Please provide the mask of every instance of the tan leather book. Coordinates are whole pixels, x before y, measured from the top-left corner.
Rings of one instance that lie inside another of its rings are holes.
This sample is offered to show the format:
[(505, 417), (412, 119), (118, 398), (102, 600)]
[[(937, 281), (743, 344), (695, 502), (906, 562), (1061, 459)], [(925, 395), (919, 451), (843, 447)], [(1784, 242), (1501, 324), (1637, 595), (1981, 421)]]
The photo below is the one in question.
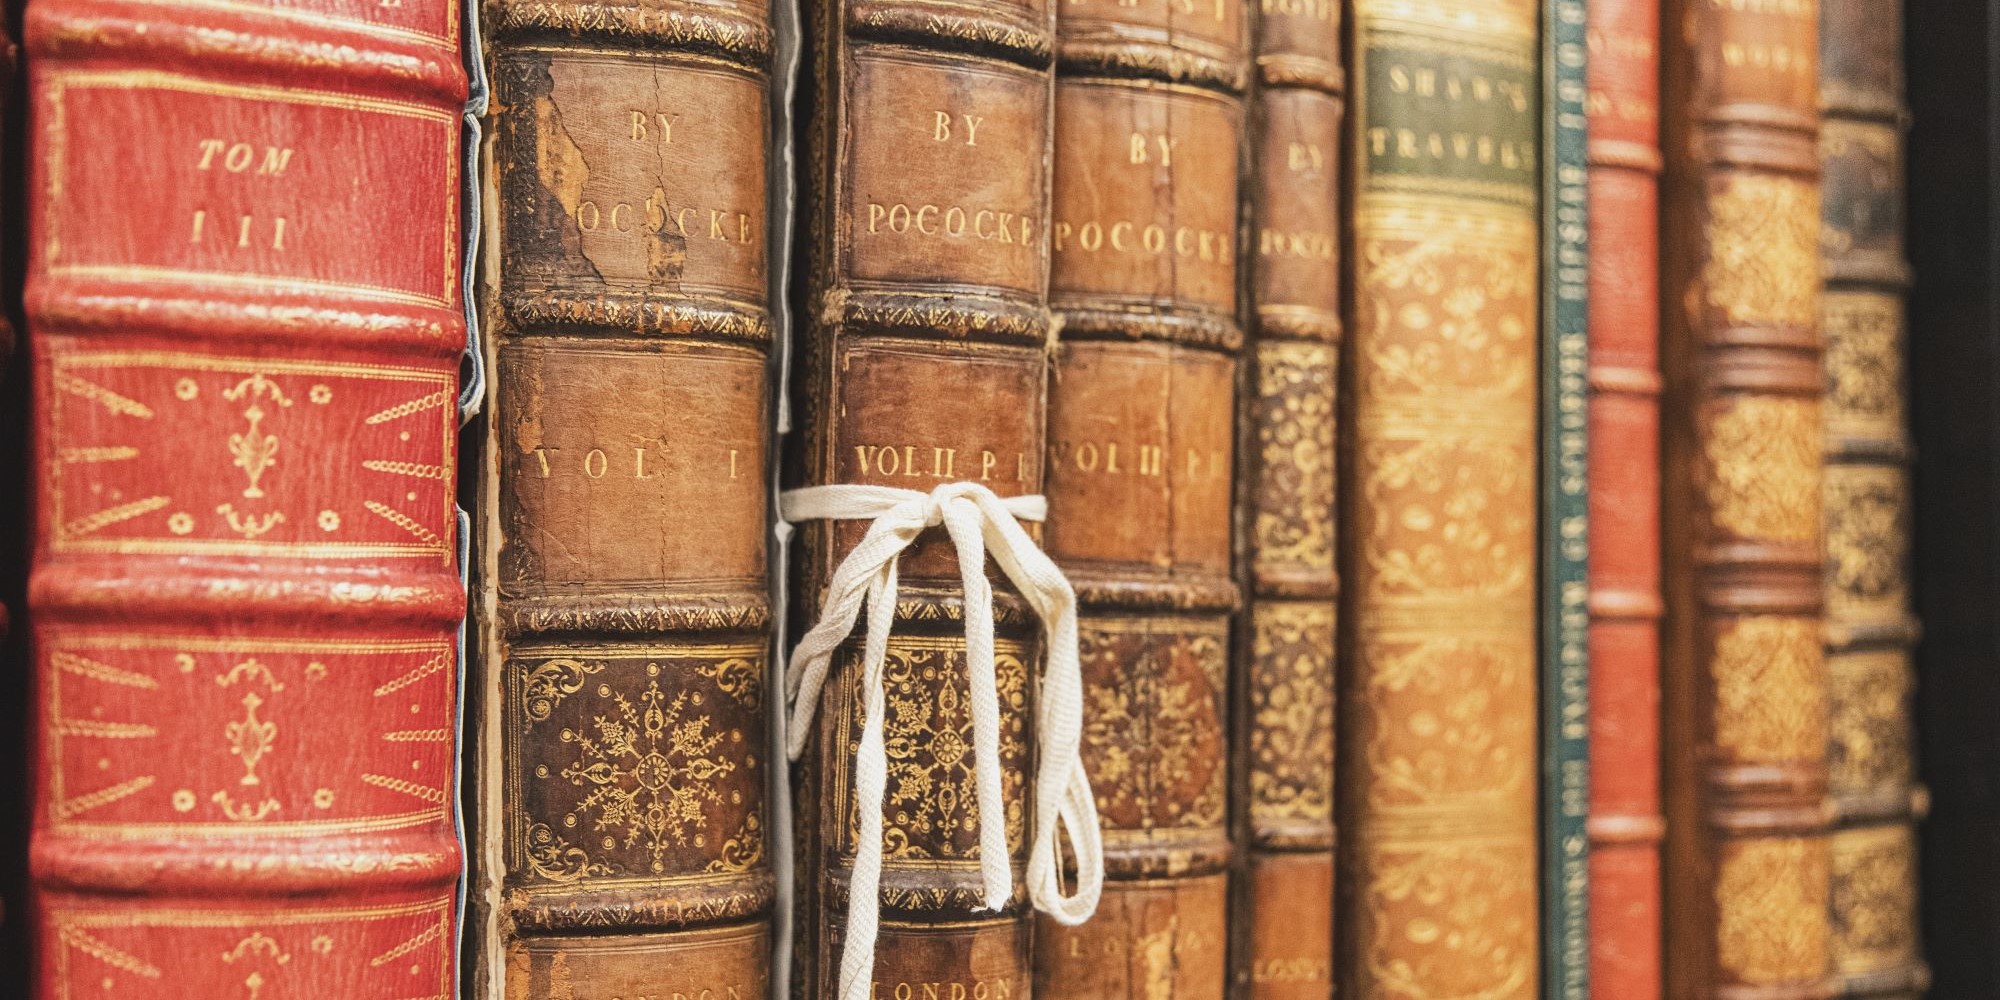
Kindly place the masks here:
[(1803, 0), (1717, 3), (1710, 0), (1669, 0), (1662, 21), (1664, 186), (1662, 261), (1663, 412), (1664, 662), (1666, 995), (1676, 1000), (1744, 996), (1781, 1000), (1831, 995), (1827, 800), (1828, 686), (1822, 647), (1821, 496), (1822, 463), (1818, 120), (1819, 7)]
[(1210, 1000), (1227, 989), (1228, 802), (1230, 622), (1239, 595), (1232, 574), (1233, 415), (1241, 332), (1238, 316), (1239, 164), (1245, 131), (1246, 19), (1240, 0), (1194, 4), (1084, 0), (1064, 4), (1058, 19), (1061, 68), (1056, 88), (1051, 303), (1063, 321), (1050, 387), (1048, 549), (1078, 589), (1086, 710), (1082, 755), (1094, 786), (1104, 839), (1106, 882), (1094, 920), (1073, 929), (1044, 918), (1037, 927), (1035, 991), (1040, 1000)]
[(770, 861), (767, 518), (770, 427), (767, 196), (771, 30), (762, 0), (638, 7), (497, 0), (484, 13), (490, 76), (488, 243), (481, 291), (488, 341), (490, 430), (481, 459), (477, 776), (476, 909), (469, 936), (477, 996), (491, 998), (671, 995), (759, 998), (768, 990), (774, 879)]
[(1919, 634), (1910, 596), (1910, 463), (1903, 300), (1911, 279), (1903, 244), (1904, 124), (1901, 4), (1856, 0), (1822, 0), (1819, 153), (1823, 185), (1820, 241), (1826, 284), (1821, 313), (1825, 336), (1823, 420), (1826, 454), (1822, 499), (1825, 546), (1826, 664), (1830, 694), (1829, 784), (1836, 814), (1830, 852), (1831, 956), (1844, 998), (1915, 998), (1922, 994), (1930, 979), (1920, 948), (1916, 825), (1928, 806), (1928, 793), (1917, 782), (1912, 730), (1913, 650)]
[(1235, 670), (1238, 779), (1232, 806), (1240, 815), (1231, 995), (1256, 1000), (1327, 1000), (1333, 985), (1334, 777), (1334, 638), (1337, 585), (1334, 543), (1334, 408), (1340, 335), (1340, 166), (1345, 89), (1339, 4), (1333, 0), (1265, 3), (1257, 20), (1245, 202), (1251, 242), (1244, 255), (1252, 349), (1240, 392), (1239, 527), (1245, 538), (1246, 608), (1238, 615)]
[(1337, 809), (1341, 840), (1337, 966), (1347, 1000), (1442, 996), (1524, 1000), (1538, 995), (1537, 528), (1540, 75), (1539, 6), (1534, 0), (1352, 0), (1352, 323), (1342, 388), (1340, 691)]
[[(800, 110), (800, 242), (792, 393), (794, 426), (786, 447), (786, 487), (861, 484), (924, 490), (970, 480), (1004, 497), (1042, 492), (1046, 387), (1048, 186), (1052, 87), (1052, 11), (1039, 0), (814, 0), (806, 5)], [(835, 656), (808, 743), (793, 772), (796, 849), (792, 993), (802, 1000), (838, 998), (851, 882), (855, 877), (861, 810), (878, 811), (882, 821), (878, 932), (866, 996), (1028, 997), (1030, 911), (1024, 889), (1038, 628), (1022, 599), (993, 570), (1005, 833), (1015, 879), (1012, 895), (998, 912), (982, 908), (973, 718), (959, 566), (943, 529), (932, 528), (901, 556), (899, 593), (883, 674), (887, 778), (882, 802), (856, 802), (856, 764), (865, 708), (860, 629)], [(864, 535), (866, 522), (806, 521), (792, 547), (793, 637), (816, 621), (833, 569)]]

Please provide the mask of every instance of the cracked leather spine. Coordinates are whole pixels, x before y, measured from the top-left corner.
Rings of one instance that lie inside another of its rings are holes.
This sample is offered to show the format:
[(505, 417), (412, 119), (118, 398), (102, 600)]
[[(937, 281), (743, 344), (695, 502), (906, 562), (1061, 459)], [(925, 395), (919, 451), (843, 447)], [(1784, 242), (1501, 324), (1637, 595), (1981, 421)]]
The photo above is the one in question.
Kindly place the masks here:
[[(923, 490), (970, 480), (1005, 496), (1042, 493), (1049, 314), (1047, 239), (1053, 12), (1042, 0), (814, 0), (806, 5), (798, 139), (801, 161), (792, 434), (784, 457), (786, 485), (871, 484)], [(793, 996), (817, 999), (836, 994), (859, 809), (883, 811), (883, 855), (873, 989), (876, 995), (1028, 996), (1030, 921), (1024, 883), (1038, 629), (1024, 602), (992, 566), (1006, 834), (1017, 884), (1001, 911), (982, 909), (964, 618), (956, 556), (942, 528), (932, 528), (901, 556), (899, 599), (884, 672), (888, 776), (884, 802), (855, 801), (854, 764), (862, 723), (860, 635), (837, 651), (812, 735), (793, 773), (796, 837)], [(867, 528), (860, 522), (808, 522), (793, 545), (794, 637), (811, 626), (832, 571)]]
[(1062, 321), (1050, 379), (1048, 550), (1079, 590), (1086, 713), (1082, 756), (1091, 774), (1104, 834), (1107, 878), (1094, 920), (1073, 929), (1043, 918), (1036, 933), (1036, 990), (1043, 998), (1219, 998), (1227, 991), (1228, 887), (1234, 848), (1227, 815), (1231, 621), (1239, 599), (1233, 556), (1234, 412), (1243, 333), (1239, 308), (1240, 193), (1249, 63), (1247, 10), (1240, 0), (1202, 2), (1074, 0), (1059, 11), (1050, 303)]
[(1811, 0), (1723, 3), (1668, 0), (1662, 21), (1664, 178), (1662, 192), (1663, 502), (1665, 599), (1663, 679), (1666, 817), (1666, 995), (1701, 1000), (1818, 998), (1833, 991), (1829, 911), (1828, 682), (1823, 650), (1820, 173), (1817, 150), (1819, 5)]
[(771, 13), (761, 1), (648, 4), (486, 2), (482, 16), (493, 98), (488, 117), (487, 249), (480, 289), (492, 386), (479, 480), (481, 525), (477, 919), (471, 941), (478, 994), (487, 998), (673, 992), (758, 998), (768, 988), (774, 879), (769, 858), (767, 464), (770, 430), (767, 191)]

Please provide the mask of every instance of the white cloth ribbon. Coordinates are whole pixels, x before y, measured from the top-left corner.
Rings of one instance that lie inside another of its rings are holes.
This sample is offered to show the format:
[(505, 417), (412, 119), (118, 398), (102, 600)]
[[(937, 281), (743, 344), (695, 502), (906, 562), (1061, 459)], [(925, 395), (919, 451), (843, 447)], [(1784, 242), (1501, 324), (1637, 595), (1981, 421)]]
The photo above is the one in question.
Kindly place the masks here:
[[(1026, 881), (1033, 906), (1065, 925), (1081, 924), (1094, 913), (1103, 887), (1102, 840), (1091, 787), (1080, 756), (1083, 702), (1075, 591), (1018, 522), (1045, 518), (1046, 502), (1040, 495), (1002, 498), (974, 482), (941, 485), (928, 493), (894, 487), (841, 485), (800, 488), (780, 496), (784, 520), (872, 520), (866, 534), (835, 570), (818, 621), (793, 650), (786, 675), (788, 756), (796, 761), (806, 745), (833, 654), (851, 632), (865, 599), (868, 611), (862, 662), (863, 726), (855, 764), (858, 834), (840, 973), (840, 1000), (869, 1000), (879, 919), (883, 810), (888, 765), (884, 739), (884, 664), (897, 601), (897, 560), (926, 528), (942, 524), (956, 547), (962, 580), (984, 907), (1004, 908), (1013, 890), (1001, 788), (1000, 711), (996, 676), (991, 586), (984, 570), (988, 550), (1043, 623), (1045, 658), (1036, 719), (1039, 763), (1034, 786), (1034, 826)], [(1077, 886), (1065, 894), (1057, 842), (1059, 822), (1077, 867)]]

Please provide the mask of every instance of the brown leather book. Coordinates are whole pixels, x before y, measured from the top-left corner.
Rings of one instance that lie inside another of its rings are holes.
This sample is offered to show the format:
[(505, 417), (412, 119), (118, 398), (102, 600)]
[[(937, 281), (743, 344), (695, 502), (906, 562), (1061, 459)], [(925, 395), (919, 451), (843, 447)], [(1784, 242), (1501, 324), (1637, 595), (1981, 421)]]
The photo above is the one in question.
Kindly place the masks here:
[(1062, 61), (1056, 89), (1051, 301), (1063, 324), (1050, 387), (1048, 548), (1079, 592), (1086, 714), (1082, 753), (1093, 783), (1104, 836), (1106, 883), (1094, 919), (1077, 928), (1042, 919), (1036, 935), (1036, 995), (1044, 1000), (1208, 1000), (1226, 992), (1228, 866), (1231, 858), (1227, 775), (1230, 619), (1239, 595), (1232, 574), (1233, 421), (1241, 329), (1238, 317), (1239, 163), (1245, 129), (1246, 21), (1240, 0), (1191, 5), (1086, 0), (1065, 4), (1057, 21)]
[(1663, 147), (1667, 150), (1661, 295), (1664, 351), (1663, 454), (1666, 622), (1664, 667), (1667, 851), (1666, 994), (1674, 999), (1755, 996), (1765, 1000), (1826, 997), (1831, 989), (1827, 788), (1828, 687), (1821, 643), (1821, 420), (1817, 5), (1806, 0), (1716, 3), (1711, 0), (1669, 0), (1662, 23), (1665, 76)]
[(1345, 90), (1339, 5), (1331, 0), (1264, 4), (1257, 22), (1250, 153), (1252, 167), (1244, 187), (1252, 243), (1244, 255), (1253, 347), (1240, 393), (1239, 526), (1247, 540), (1247, 604), (1236, 621), (1237, 749), (1244, 776), (1234, 790), (1240, 821), (1232, 995), (1257, 1000), (1325, 1000), (1332, 991), (1334, 840), (1333, 812), (1335, 571), (1334, 558), (1334, 407), (1340, 334), (1339, 173)]
[(1911, 715), (1912, 651), (1919, 635), (1910, 596), (1910, 450), (1904, 375), (1904, 295), (1911, 279), (1903, 245), (1904, 124), (1901, 5), (1859, 0), (1824, 0), (1821, 6), (1819, 154), (1823, 185), (1820, 241), (1826, 284), (1821, 313), (1825, 337), (1823, 421), (1826, 453), (1822, 498), (1825, 547), (1826, 659), (1831, 706), (1828, 763), (1835, 822), (1831, 843), (1832, 960), (1843, 998), (1916, 998), (1930, 982), (1918, 939), (1916, 822), (1926, 810), (1928, 794), (1916, 781)]
[(1658, 185), (1660, 172), (1658, 62), (1660, 32), (1658, 0), (1592, 0), (1588, 8), (1588, 107), (1592, 253), (1590, 271), (1590, 653), (1591, 657), (1590, 972), (1594, 992), (1623, 1000), (1658, 1000), (1662, 989), (1660, 851), (1665, 832), (1659, 793), (1660, 624), (1659, 413)]
[[(800, 266), (792, 392), (794, 425), (785, 456), (787, 487), (868, 483), (925, 490), (969, 480), (1007, 497), (1042, 491), (1046, 387), (1048, 190), (1053, 36), (1052, 10), (1037, 0), (816, 0), (806, 5), (801, 94)], [(883, 674), (888, 776), (882, 802), (856, 802), (856, 764), (865, 707), (859, 634), (835, 656), (812, 735), (793, 771), (796, 848), (792, 995), (807, 1000), (837, 997), (861, 809), (883, 815), (878, 931), (870, 986), (873, 996), (1027, 997), (1030, 992), (1028, 908), (1021, 881), (1026, 844), (1037, 628), (1023, 601), (1003, 582), (995, 581), (996, 673), (1001, 702), (1004, 821), (1016, 887), (999, 912), (982, 908), (973, 728), (959, 568), (943, 529), (930, 529), (901, 558), (899, 596)], [(815, 621), (833, 569), (864, 534), (866, 523), (807, 521), (793, 545), (794, 637)]]
[(480, 298), (489, 333), (489, 432), (481, 460), (481, 627), (475, 915), (468, 939), (480, 998), (671, 995), (760, 998), (768, 988), (774, 883), (769, 842), (767, 478), (769, 432), (766, 186), (771, 29), (761, 0), (621, 8), (584, 3), (495, 0), (484, 15), (491, 80), (487, 260)]
[(1353, 0), (1352, 313), (1342, 398), (1340, 692), (1337, 815), (1341, 831), (1337, 969), (1349, 1000), (1425, 996), (1475, 996), (1524, 1000), (1538, 994), (1537, 525), (1540, 75), (1536, 2)]

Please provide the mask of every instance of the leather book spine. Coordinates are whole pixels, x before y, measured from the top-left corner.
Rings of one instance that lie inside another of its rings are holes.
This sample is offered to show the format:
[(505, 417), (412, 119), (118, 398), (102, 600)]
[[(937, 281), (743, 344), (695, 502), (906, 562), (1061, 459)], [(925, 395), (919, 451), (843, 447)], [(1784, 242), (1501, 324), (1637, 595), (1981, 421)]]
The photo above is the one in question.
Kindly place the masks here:
[(1541, 732), (1542, 993), (1550, 1000), (1587, 1000), (1590, 995), (1588, 838), (1589, 790), (1589, 436), (1587, 396), (1590, 211), (1587, 156), (1587, 0), (1544, 0), (1540, 56), (1543, 83), (1541, 188), (1540, 503), (1539, 546)]
[(1352, 319), (1342, 398), (1340, 691), (1337, 816), (1341, 831), (1337, 965), (1343, 996), (1356, 1000), (1419, 996), (1537, 997), (1540, 979), (1537, 723), (1538, 344), (1541, 114), (1537, 2), (1352, 0)]
[(770, 428), (767, 191), (772, 31), (763, 0), (618, 8), (571, 1), (487, 0), (482, 17), (490, 79), (488, 254), (479, 295), (488, 335), (489, 429), (481, 462), (479, 805), (484, 814), (476, 864), (484, 918), (470, 936), (479, 997), (670, 995), (760, 998), (769, 990), (773, 875), (767, 843), (769, 599), (766, 543)]
[(452, 2), (163, 5), (115, 0), (35, 0), (25, 13), (32, 113), (25, 317), (34, 355), (36, 528), (30, 603), (37, 682), (33, 874), (37, 996), (455, 996), (461, 851), (455, 835), (458, 628), (463, 616), (454, 497), (459, 365), (466, 335), (461, 286), (461, 126), (468, 85), (461, 55), (461, 10)]
[(1659, 144), (1659, 6), (1657, 0), (1591, 0), (1588, 11), (1588, 97), (1590, 216), (1589, 432), (1590, 798), (1590, 974), (1593, 989), (1606, 997), (1659, 1000), (1662, 988), (1660, 850), (1665, 831), (1660, 802), (1660, 563), (1658, 186), (1661, 163)]
[(1665, 182), (1662, 243), (1664, 556), (1667, 867), (1666, 994), (1674, 998), (1783, 1000), (1828, 996), (1831, 985), (1827, 784), (1828, 690), (1822, 643), (1820, 490), (1822, 478), (1818, 120), (1818, 5), (1810, 0), (1669, 0), (1663, 20)]
[(1094, 919), (1076, 928), (1041, 919), (1036, 933), (1036, 994), (1044, 1000), (1220, 1000), (1227, 988), (1229, 866), (1233, 863), (1228, 807), (1230, 623), (1238, 601), (1233, 562), (1234, 415), (1242, 332), (1238, 309), (1239, 203), (1248, 56), (1245, 7), (1239, 0), (1211, 0), (1189, 8), (1160, 0), (1065, 3), (1058, 24), (1050, 302), (1062, 321), (1050, 389), (1048, 550), (1078, 589), (1086, 712), (1081, 754), (1092, 778), (1105, 844), (1106, 884)]
[(1250, 243), (1243, 254), (1251, 344), (1239, 389), (1238, 518), (1247, 545), (1245, 606), (1236, 619), (1236, 778), (1232, 806), (1239, 814), (1231, 995), (1245, 1000), (1324, 1000), (1332, 993), (1333, 899), (1334, 634), (1338, 584), (1335, 566), (1334, 408), (1340, 338), (1340, 166), (1345, 90), (1340, 9), (1336, 0), (1267, 0), (1256, 17), (1249, 156), (1244, 194)]
[[(1042, 493), (1047, 374), (1048, 192), (1053, 74), (1053, 12), (1040, 0), (816, 0), (806, 5), (801, 91), (800, 260), (791, 434), (785, 457), (785, 485), (872, 484), (924, 490), (974, 480), (1004, 497)], [(792, 771), (797, 848), (792, 993), (803, 1000), (835, 996), (860, 808), (884, 812), (879, 931), (874, 960), (874, 996), (1027, 997), (1031, 991), (1029, 910), (1023, 885), (1038, 627), (1016, 592), (993, 570), (1006, 832), (1017, 883), (1010, 902), (998, 912), (981, 908), (971, 715), (959, 573), (951, 544), (940, 527), (926, 532), (901, 556), (899, 600), (885, 666), (888, 767), (886, 801), (856, 803), (853, 776), (863, 714), (859, 634), (836, 655), (810, 743)], [(804, 635), (835, 566), (864, 534), (864, 522), (802, 523), (792, 547), (793, 636)]]
[(1830, 694), (1829, 785), (1835, 813), (1830, 852), (1831, 957), (1842, 997), (1915, 1000), (1930, 981), (1919, 940), (1917, 830), (1929, 796), (1916, 780), (1911, 709), (1918, 624), (1912, 613), (1910, 589), (1910, 447), (1904, 369), (1904, 296), (1911, 282), (1903, 237), (1905, 103), (1903, 97), (1901, 4), (1824, 0), (1821, 5), (1819, 158), (1822, 175), (1821, 249), (1826, 283), (1823, 298), (1825, 470), (1821, 497), (1825, 556), (1826, 668)]

